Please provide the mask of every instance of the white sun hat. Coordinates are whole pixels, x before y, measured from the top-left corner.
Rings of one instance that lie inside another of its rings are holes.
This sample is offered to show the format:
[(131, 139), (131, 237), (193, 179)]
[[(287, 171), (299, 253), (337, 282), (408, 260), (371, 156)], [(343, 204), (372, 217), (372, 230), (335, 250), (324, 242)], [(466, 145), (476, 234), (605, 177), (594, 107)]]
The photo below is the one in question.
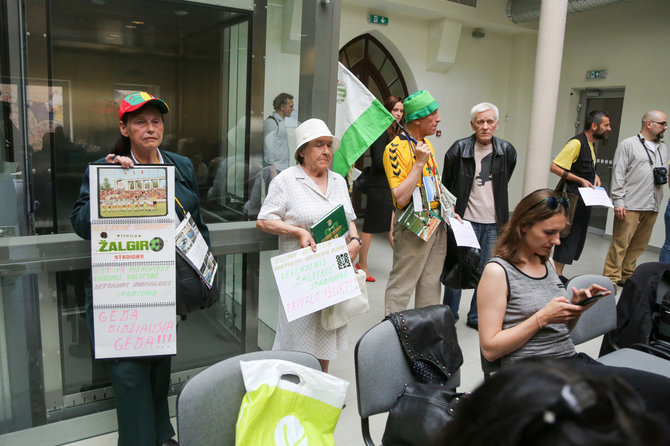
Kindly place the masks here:
[(301, 124), (297, 127), (295, 132), (296, 136), (296, 145), (295, 152), (306, 143), (323, 136), (328, 136), (333, 137), (333, 150), (337, 149), (339, 145), (339, 139), (332, 134), (324, 121), (315, 118), (311, 118)]

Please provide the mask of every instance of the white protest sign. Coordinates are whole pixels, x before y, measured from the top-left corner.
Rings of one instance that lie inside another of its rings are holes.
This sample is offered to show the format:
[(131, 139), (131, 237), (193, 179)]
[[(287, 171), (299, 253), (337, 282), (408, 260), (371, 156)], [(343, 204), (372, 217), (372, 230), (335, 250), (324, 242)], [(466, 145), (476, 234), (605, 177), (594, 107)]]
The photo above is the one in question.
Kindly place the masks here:
[(338, 238), (318, 244), (315, 252), (309, 247), (300, 249), (289, 253), (273, 257), (271, 263), (288, 322), (356, 296), (361, 293), (349, 255), (344, 238)]
[(147, 166), (125, 169), (115, 165), (91, 165), (89, 169), (90, 184), (92, 281), (95, 351), (95, 358), (109, 358), (171, 355), (176, 353), (175, 234), (174, 197), (174, 166)]

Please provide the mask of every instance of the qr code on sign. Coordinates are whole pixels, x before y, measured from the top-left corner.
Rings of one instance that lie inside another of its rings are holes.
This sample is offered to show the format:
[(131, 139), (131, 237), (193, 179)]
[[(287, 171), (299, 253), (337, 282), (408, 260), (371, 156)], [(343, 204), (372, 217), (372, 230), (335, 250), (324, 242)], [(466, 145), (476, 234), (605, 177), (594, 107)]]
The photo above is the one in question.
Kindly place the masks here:
[(340, 254), (336, 255), (337, 265), (338, 263), (338, 269), (343, 269), (347, 268), (351, 266), (350, 259), (348, 253), (342, 253), (344, 254)]

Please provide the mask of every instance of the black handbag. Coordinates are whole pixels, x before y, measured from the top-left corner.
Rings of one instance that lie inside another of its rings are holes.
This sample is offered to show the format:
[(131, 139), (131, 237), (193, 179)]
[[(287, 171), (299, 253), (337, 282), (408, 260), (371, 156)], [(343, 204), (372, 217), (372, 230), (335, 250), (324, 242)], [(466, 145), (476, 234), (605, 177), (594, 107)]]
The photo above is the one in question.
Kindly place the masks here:
[(406, 385), (394, 405), (390, 410), (382, 440), (383, 446), (407, 446), (411, 445), (426, 446), (442, 446), (448, 444), (446, 433), (447, 424), (453, 419), (455, 406), (467, 396), (467, 394), (455, 392), (440, 385), (419, 383), (411, 383)]
[(441, 283), (447, 287), (454, 289), (472, 289), (477, 287), (481, 274), (479, 268), (481, 255), (480, 250), (472, 247), (458, 246), (452, 229), (449, 225), (447, 228), (447, 254), (443, 266), (443, 270), (440, 279)]
[(353, 188), (361, 193), (367, 193), (370, 185), (369, 179), (371, 168), (370, 166), (364, 168), (361, 174), (354, 180), (353, 184)]
[(567, 237), (570, 233), (577, 207), (579, 196), (576, 194), (568, 192), (568, 182), (567, 177), (569, 170), (565, 170), (559, 182), (554, 190), (554, 194), (560, 198), (568, 199), (569, 206), (566, 210), (566, 224), (560, 235), (561, 239)]
[[(196, 310), (208, 308), (219, 300), (219, 295), (216, 283), (216, 275), (210, 288), (207, 284), (199, 272), (186, 258), (185, 254), (178, 248), (176, 248), (175, 261), (176, 283), (176, 310), (178, 315), (186, 315)], [(176, 197), (175, 200), (181, 209), (184, 217), (188, 214)]]
[(185, 315), (197, 310), (207, 308), (211, 306), (219, 300), (219, 295), (215, 280), (211, 288), (207, 286), (206, 282), (190, 263), (186, 260), (180, 250), (176, 249), (175, 261), (176, 279), (176, 306), (177, 314), (181, 315)]

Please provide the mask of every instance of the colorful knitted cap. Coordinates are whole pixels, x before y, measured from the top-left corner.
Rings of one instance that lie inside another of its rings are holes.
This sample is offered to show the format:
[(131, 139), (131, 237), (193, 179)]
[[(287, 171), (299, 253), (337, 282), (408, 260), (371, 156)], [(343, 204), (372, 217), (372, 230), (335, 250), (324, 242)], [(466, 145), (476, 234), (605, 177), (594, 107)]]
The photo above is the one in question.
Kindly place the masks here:
[(169, 108), (165, 101), (155, 97), (146, 92), (137, 92), (127, 96), (122, 100), (119, 111), (119, 120), (123, 119), (124, 114), (137, 110), (147, 104), (152, 104), (156, 106), (163, 115), (169, 112)]
[(406, 118), (406, 122), (408, 122), (427, 116), (439, 108), (439, 104), (427, 90), (420, 90), (407, 97), (403, 102)]

